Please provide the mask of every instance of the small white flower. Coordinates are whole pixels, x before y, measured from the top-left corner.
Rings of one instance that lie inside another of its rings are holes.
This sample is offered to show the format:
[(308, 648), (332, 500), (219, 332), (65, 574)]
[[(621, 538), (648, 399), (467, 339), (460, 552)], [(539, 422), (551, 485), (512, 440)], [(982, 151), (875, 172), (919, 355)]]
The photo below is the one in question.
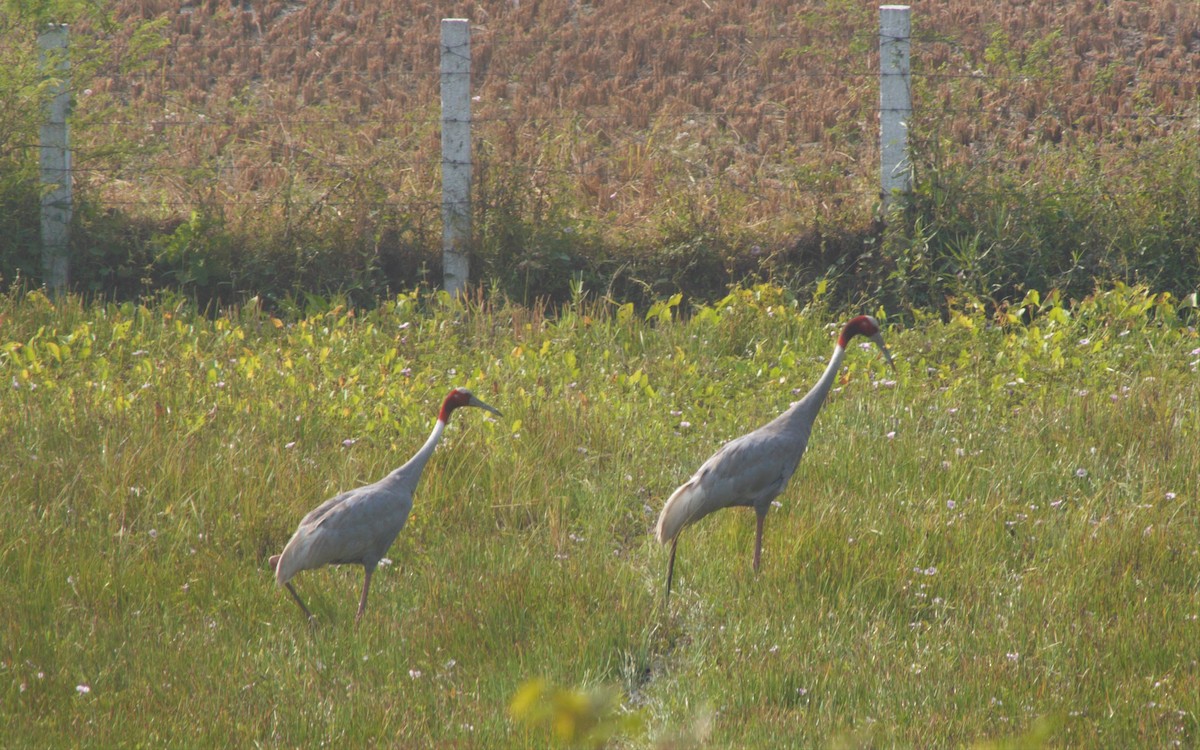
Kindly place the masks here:
[(411, 679), (415, 680), (420, 678), (422, 676), (422, 672), (417, 669), (410, 669), (408, 673)]
[(888, 431), (890, 432), (886, 433), (886, 437), (889, 441), (890, 440), (894, 439), (896, 435), (896, 431)]
[(1177, 496), (1175, 492), (1169, 491), (1165, 493), (1165, 500), (1174, 500)]
[(947, 508), (952, 510), (956, 508), (956, 501), (952, 500), (947, 500), (946, 503)]
[(1086, 478), (1088, 474), (1087, 469), (1080, 467), (1075, 470), (1075, 476), (1079, 478)]
[(82, 695), (90, 693), (91, 689), (89, 685), (85, 684), (78, 684), (76, 688), (77, 693)]

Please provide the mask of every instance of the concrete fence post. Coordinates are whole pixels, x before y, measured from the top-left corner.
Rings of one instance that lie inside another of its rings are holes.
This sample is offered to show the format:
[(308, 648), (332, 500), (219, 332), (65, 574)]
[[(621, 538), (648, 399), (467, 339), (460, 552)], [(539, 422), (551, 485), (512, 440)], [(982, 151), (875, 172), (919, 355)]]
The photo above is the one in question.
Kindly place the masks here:
[(42, 74), (53, 81), (46, 110), (46, 118), (40, 128), (40, 179), (44, 188), (41, 201), (41, 229), (43, 280), (52, 297), (58, 297), (67, 290), (69, 266), (68, 244), (72, 207), (71, 155), (67, 120), (70, 106), (68, 40), (68, 25), (51, 23), (38, 36)]
[(472, 232), (471, 221), (471, 182), (470, 39), (469, 22), (464, 19), (442, 19), (441, 24), (442, 187), (443, 240), (443, 288), (455, 297), (464, 293), (469, 280), (469, 250)]
[(880, 7), (880, 121), (881, 199), (884, 210), (895, 193), (906, 194), (911, 190), (912, 168), (908, 148), (908, 130), (912, 115), (910, 51), (911, 21), (910, 6), (885, 5)]

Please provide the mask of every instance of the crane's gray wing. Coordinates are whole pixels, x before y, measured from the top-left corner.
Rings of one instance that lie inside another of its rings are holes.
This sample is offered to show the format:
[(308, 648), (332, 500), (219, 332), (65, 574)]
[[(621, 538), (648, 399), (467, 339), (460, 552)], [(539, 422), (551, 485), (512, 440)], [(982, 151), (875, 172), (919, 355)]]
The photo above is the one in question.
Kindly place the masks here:
[(794, 469), (798, 458), (790, 456), (783, 441), (755, 432), (728, 442), (703, 464), (689, 480), (675, 491), (664, 506), (656, 528), (656, 536), (661, 544), (670, 541), (686, 526), (721, 508), (736, 506), (757, 506), (768, 502), (781, 492)]
[(346, 501), (354, 496), (356, 490), (351, 490), (339, 494), (326, 500), (303, 517), (299, 525), (304, 526), (312, 525), (320, 523), (323, 519)]

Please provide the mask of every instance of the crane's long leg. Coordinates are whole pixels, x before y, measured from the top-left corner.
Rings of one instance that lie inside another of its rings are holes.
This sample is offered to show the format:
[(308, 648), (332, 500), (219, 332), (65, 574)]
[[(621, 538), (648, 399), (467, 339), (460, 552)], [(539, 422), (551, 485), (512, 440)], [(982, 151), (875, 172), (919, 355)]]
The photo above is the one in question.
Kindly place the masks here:
[(673, 570), (675, 559), (678, 536), (676, 536), (672, 541), (668, 567), (668, 573), (666, 587), (666, 592), (664, 598), (664, 606), (669, 599), (669, 597), (673, 576)]
[(356, 623), (360, 620), (365, 611), (368, 595), (370, 583), (373, 572), (373, 568), (365, 567), (365, 577), (359, 606), (356, 617)]
[(758, 511), (756, 508), (757, 518), (755, 544), (753, 562), (753, 569), (756, 573), (759, 569), (760, 563), (762, 542), (764, 523), (766, 514), (766, 510)]
[[(315, 617), (305, 605), (294, 588), (289, 581), (284, 584), (293, 598), (303, 611), (311, 625), (315, 625), (316, 621)], [(269, 565), (274, 572), (277, 568), (281, 555), (273, 555), (269, 560)]]
[(315, 625), (316, 621), (315, 617), (305, 605), (292, 585), (289, 580), (285, 585), (289, 592), (306, 616), (310, 624), (311, 625)]

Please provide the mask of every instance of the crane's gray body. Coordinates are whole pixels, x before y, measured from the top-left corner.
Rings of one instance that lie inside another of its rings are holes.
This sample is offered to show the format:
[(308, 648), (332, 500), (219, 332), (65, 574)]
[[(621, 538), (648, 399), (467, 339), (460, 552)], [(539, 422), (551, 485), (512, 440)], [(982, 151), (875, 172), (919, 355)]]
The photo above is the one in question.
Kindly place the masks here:
[(402, 466), (376, 482), (344, 492), (327, 500), (304, 517), (282, 553), (276, 572), (277, 581), (281, 586), (302, 570), (319, 568), (325, 565), (358, 564), (373, 570), (385, 555), (406, 523), (413, 504), (413, 493), (425, 465), (433, 449), (419, 453)]
[(754, 507), (759, 516), (765, 514), (771, 503), (786, 487), (806, 448), (813, 424), (831, 386), (845, 351), (839, 346), (821, 378), (804, 397), (766, 425), (726, 443), (697, 470), (694, 475), (671, 495), (663, 509), (656, 531), (657, 540), (663, 544), (674, 539), (683, 528), (724, 507)]

